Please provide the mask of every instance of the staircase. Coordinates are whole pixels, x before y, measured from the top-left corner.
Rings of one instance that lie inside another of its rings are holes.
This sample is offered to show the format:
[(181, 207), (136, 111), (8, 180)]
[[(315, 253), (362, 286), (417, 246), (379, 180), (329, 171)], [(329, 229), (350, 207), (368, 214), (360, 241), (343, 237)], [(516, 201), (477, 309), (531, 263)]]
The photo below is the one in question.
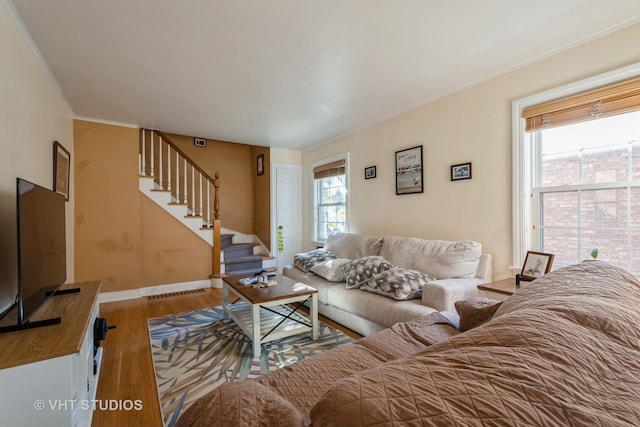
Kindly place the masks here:
[(269, 256), (269, 251), (255, 235), (249, 235), (222, 228), (218, 219), (219, 211), (218, 189), (220, 180), (218, 174), (213, 178), (200, 168), (161, 132), (151, 130), (141, 129), (139, 147), (140, 169), (139, 189), (164, 210), (211, 246), (213, 250), (212, 269), (212, 277), (223, 277), (227, 275), (235, 275), (252, 274), (260, 271), (264, 268), (271, 269), (275, 267), (275, 259)]
[(255, 244), (249, 243), (232, 243), (233, 235), (229, 234), (221, 235), (221, 246), (224, 258), (224, 270), (226, 275), (246, 275), (253, 274), (262, 270), (264, 260), (262, 256), (254, 254), (254, 250)]

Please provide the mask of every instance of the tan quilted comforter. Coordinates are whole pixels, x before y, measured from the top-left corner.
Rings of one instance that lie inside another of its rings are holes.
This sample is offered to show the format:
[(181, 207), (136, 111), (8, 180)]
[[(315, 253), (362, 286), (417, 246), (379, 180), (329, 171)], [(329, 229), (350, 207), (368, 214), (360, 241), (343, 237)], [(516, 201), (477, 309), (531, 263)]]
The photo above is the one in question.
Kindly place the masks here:
[(181, 416), (177, 426), (229, 426), (240, 425), (244, 426), (259, 425), (301, 426), (310, 424), (308, 416), (311, 409), (333, 383), (340, 379), (388, 361), (416, 353), (435, 343), (458, 333), (445, 318), (438, 313), (434, 313), (409, 322), (396, 324), (391, 328), (357, 341), (353, 344), (347, 344), (286, 367), (254, 380), (225, 384), (197, 401)]
[(302, 425), (382, 426), (401, 425), (521, 426), (525, 425), (548, 426), (588, 425), (593, 426), (640, 426), (640, 283), (630, 274), (602, 262), (593, 262), (561, 269), (537, 280), (518, 292), (501, 306), (491, 321), (466, 333), (459, 334), (407, 356), (393, 353), (399, 342), (389, 342), (390, 353), (385, 363), (375, 361), (378, 357), (376, 351), (349, 353), (355, 345), (344, 346), (337, 351), (326, 353), (318, 366), (323, 375), (311, 375), (311, 381), (302, 381), (294, 374), (288, 383), (285, 369), (252, 382), (230, 384), (197, 403), (181, 419), (182, 425)]

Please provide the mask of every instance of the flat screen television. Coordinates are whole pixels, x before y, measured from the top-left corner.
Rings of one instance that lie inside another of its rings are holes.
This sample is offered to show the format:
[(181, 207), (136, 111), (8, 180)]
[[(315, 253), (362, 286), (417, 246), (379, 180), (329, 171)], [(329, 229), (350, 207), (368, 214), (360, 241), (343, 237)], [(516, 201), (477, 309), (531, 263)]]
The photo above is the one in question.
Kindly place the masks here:
[(29, 320), (49, 297), (53, 296), (61, 285), (66, 282), (66, 241), (65, 218), (65, 196), (17, 177), (17, 234), (18, 266), (18, 293), (16, 299), (17, 324), (9, 329), (22, 329), (60, 322), (60, 318), (40, 320), (36, 323)]

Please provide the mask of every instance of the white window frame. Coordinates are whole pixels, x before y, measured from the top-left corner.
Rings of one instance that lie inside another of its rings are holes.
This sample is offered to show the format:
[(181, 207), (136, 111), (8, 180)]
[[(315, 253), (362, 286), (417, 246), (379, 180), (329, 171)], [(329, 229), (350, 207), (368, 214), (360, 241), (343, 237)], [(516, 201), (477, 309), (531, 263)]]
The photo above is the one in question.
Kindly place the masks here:
[(350, 191), (349, 186), (349, 152), (331, 157), (312, 163), (310, 167), (311, 196), (312, 216), (311, 220), (312, 228), (312, 244), (319, 246), (325, 242), (318, 237), (318, 197), (317, 188), (313, 172), (316, 167), (337, 161), (344, 160), (345, 166), (345, 183), (346, 193), (345, 197), (346, 217), (346, 224), (347, 232), (349, 231), (350, 217), (349, 195)]
[(510, 268), (516, 272), (520, 271), (525, 256), (528, 250), (539, 250), (540, 246), (534, 226), (537, 222), (539, 213), (534, 211), (533, 197), (534, 159), (538, 157), (540, 153), (535, 152), (540, 144), (526, 144), (531, 135), (525, 132), (526, 121), (522, 116), (525, 108), (585, 91), (635, 77), (640, 76), (640, 62), (626, 67), (517, 100), (512, 103), (512, 248), (512, 256), (513, 264)]

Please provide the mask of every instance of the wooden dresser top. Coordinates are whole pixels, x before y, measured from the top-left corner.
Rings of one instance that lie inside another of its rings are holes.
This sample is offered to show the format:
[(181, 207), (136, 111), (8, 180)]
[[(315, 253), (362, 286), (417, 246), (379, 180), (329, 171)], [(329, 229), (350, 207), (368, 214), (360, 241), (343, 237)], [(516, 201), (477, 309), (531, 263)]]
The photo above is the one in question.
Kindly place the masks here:
[[(61, 323), (47, 326), (0, 334), (0, 369), (4, 369), (76, 353), (80, 351), (85, 335), (93, 325), (94, 321), (90, 316), (93, 308), (96, 303), (100, 287), (100, 281), (62, 285), (60, 289), (81, 288), (79, 293), (55, 295), (47, 300), (44, 304), (32, 317), (33, 321), (57, 317), (61, 317)], [(15, 324), (16, 314), (14, 310), (3, 317), (1, 326)]]

